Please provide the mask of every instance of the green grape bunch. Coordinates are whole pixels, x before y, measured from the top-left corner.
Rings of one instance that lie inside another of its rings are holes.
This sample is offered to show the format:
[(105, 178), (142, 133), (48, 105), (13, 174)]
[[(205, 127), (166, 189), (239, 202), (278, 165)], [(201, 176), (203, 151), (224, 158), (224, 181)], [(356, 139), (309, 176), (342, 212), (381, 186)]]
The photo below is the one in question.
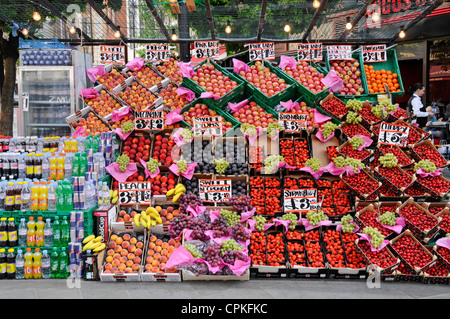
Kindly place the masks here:
[(203, 257), (201, 252), (198, 250), (197, 249), (195, 245), (191, 244), (183, 244), (183, 248), (184, 246), (191, 254), (194, 258), (198, 259)]
[(386, 112), (391, 113), (391, 112), (395, 112), (397, 109), (397, 105), (393, 104), (388, 100), (384, 100), (378, 104), (380, 106), (385, 108)]
[(338, 156), (332, 159), (334, 163), (337, 168), (344, 168), (346, 164), (346, 158), (342, 156)]
[(305, 162), (305, 166), (308, 167), (310, 167), (314, 172), (319, 171), (322, 166), (322, 164), (319, 159), (314, 158), (310, 158)]
[(320, 210), (315, 211), (309, 210), (306, 215), (306, 219), (308, 220), (311, 225), (316, 226), (318, 225), (320, 221), (324, 221), (328, 220), (328, 218), (324, 213), (324, 211)]
[(325, 139), (329, 137), (339, 126), (331, 122), (326, 122), (322, 130), (322, 134)]
[(272, 138), (276, 136), (276, 132), (278, 131), (282, 131), (283, 128), (281, 124), (274, 122), (272, 122), (268, 124), (267, 129), (267, 135)]
[(353, 150), (357, 150), (359, 147), (364, 145), (364, 139), (360, 137), (355, 136), (350, 139), (349, 138), (349, 143), (350, 143), (353, 149)]
[(266, 174), (271, 174), (278, 165), (280, 162), (284, 161), (284, 157), (280, 155), (272, 154), (273, 155), (269, 155), (264, 161), (264, 172), (268, 173)]
[(123, 172), (126, 171), (128, 165), (130, 161), (130, 158), (125, 154), (124, 154), (117, 157), (116, 161), (119, 165), (119, 170)]
[(248, 124), (250, 123), (245, 123), (241, 125), (240, 129), (242, 133), (247, 133), (249, 137), (255, 136), (257, 134), (257, 130), (255, 126), (256, 125)]
[(186, 142), (190, 142), (190, 140), (194, 137), (194, 133), (189, 129), (188, 128), (184, 128), (183, 130), (182, 128), (180, 135), (183, 139)]
[(365, 167), (361, 160), (356, 159), (349, 157), (345, 159), (345, 165), (348, 166), (353, 167), (353, 171), (356, 173), (361, 169)]
[(398, 160), (396, 156), (392, 153), (387, 153), (386, 155), (382, 156), (380, 156), (378, 160), (382, 165), (383, 167), (390, 168), (396, 167), (398, 163)]
[(362, 105), (363, 105), (362, 101), (354, 99), (352, 99), (347, 101), (346, 106), (347, 109), (352, 109), (357, 112), (361, 111), (362, 109)]
[(387, 211), (379, 217), (379, 220), (381, 224), (389, 226), (395, 226), (397, 218), (396, 217), (394, 212), (391, 212)]
[(346, 233), (353, 233), (355, 229), (356, 225), (354, 223), (350, 223), (353, 221), (353, 218), (349, 213), (341, 218), (341, 227), (343, 232)]
[(265, 227), (265, 224), (267, 221), (265, 217), (261, 215), (255, 215), (257, 216), (253, 216), (251, 219), (256, 221), (255, 225), (255, 229), (260, 230), (258, 231), (263, 231)]
[(370, 237), (370, 242), (372, 246), (376, 248), (380, 248), (385, 238), (377, 228), (373, 228), (373, 227), (368, 226), (363, 229), (363, 233), (366, 234)]
[(372, 114), (379, 118), (383, 118), (387, 116), (388, 114), (386, 110), (384, 110), (382, 105), (381, 104), (377, 104), (379, 105), (373, 107), (371, 110)]
[(220, 215), (224, 217), (229, 227), (233, 227), (236, 224), (240, 222), (240, 216), (235, 212), (228, 210), (224, 209), (220, 209)]
[(349, 111), (346, 118), (346, 122), (350, 124), (357, 124), (362, 122), (362, 118), (358, 113), (351, 111)]
[(224, 159), (226, 158), (222, 158), (220, 159), (215, 159), (213, 163), (215, 165), (215, 169), (218, 174), (224, 174), (229, 165), (229, 163)]
[(231, 238), (222, 242), (221, 250), (220, 251), (220, 255), (223, 256), (226, 252), (231, 251), (242, 251), (243, 249), (243, 248), (235, 239)]
[(419, 160), (421, 161), (415, 163), (414, 166), (414, 170), (415, 172), (419, 169), (422, 168), (425, 172), (430, 173), (434, 173), (436, 170), (437, 169), (435, 163), (427, 159), (423, 160)]
[(186, 160), (182, 157), (177, 161), (176, 165), (177, 163), (178, 169), (178, 174), (181, 174), (185, 172), (187, 168), (188, 164)]
[(290, 220), (291, 222), (288, 227), (290, 230), (294, 230), (296, 226), (298, 218), (296, 214), (292, 213), (287, 213), (285, 214), (278, 219), (283, 220)]
[(127, 133), (131, 132), (134, 128), (134, 123), (132, 122), (127, 122), (123, 123), (121, 127), (122, 133), (126, 134)]
[(154, 174), (156, 170), (156, 168), (161, 166), (161, 163), (157, 160), (158, 159), (150, 158), (146, 164), (147, 166), (148, 171), (152, 174)]

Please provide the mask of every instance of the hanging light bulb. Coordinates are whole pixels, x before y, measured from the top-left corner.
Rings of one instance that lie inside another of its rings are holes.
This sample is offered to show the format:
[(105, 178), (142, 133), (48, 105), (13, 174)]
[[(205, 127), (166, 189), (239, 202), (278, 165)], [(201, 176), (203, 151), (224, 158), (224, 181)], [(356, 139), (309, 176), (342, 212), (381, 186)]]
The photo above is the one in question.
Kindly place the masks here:
[(115, 38), (117, 38), (117, 39), (121, 37), (120, 28), (120, 26), (118, 26), (117, 29), (114, 34)]
[(25, 26), (22, 30), (22, 34), (26, 36), (30, 33), (29, 32), (27, 28)]
[(374, 12), (372, 15), (372, 22), (378, 22), (380, 20), (380, 16), (378, 12)]
[(350, 17), (347, 17), (347, 21), (345, 26), (347, 30), (351, 30), (353, 26), (352, 25), (351, 20), (350, 22)]
[(286, 23), (284, 27), (284, 31), (287, 33), (288, 33), (292, 30), (291, 29), (290, 25)]
[(320, 5), (320, 1), (318, 0), (314, 0), (313, 2), (313, 6), (314, 8), (318, 8)]
[(72, 25), (69, 29), (69, 31), (71, 34), (75, 34), (76, 32), (76, 28), (73, 26)]
[(38, 21), (42, 20), (41, 19), (41, 16), (37, 9), (37, 7), (34, 7), (33, 17), (32, 15), (33, 20)]
[(174, 27), (172, 30), (171, 40), (175, 42), (176, 40), (177, 42), (178, 37), (176, 33)]
[(403, 25), (400, 29), (399, 35), (398, 36), (403, 39), (404, 38), (406, 37), (406, 33), (403, 27)]
[(231, 33), (232, 30), (231, 29), (230, 21), (228, 19), (227, 23), (227, 27), (226, 25), (225, 31), (227, 34)]

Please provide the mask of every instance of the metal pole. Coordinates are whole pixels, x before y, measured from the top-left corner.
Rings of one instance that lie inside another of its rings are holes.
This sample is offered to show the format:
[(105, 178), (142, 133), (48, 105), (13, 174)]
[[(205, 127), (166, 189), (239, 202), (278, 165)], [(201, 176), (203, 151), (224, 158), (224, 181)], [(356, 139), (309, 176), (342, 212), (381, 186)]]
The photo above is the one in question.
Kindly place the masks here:
[[(188, 10), (185, 2), (179, 4), (180, 8), (180, 13), (178, 16), (178, 37), (181, 38), (186, 39), (190, 38), (189, 31), (189, 21)], [(179, 43), (180, 60), (184, 62), (189, 62), (191, 59), (190, 48), (190, 44), (187, 42)]]

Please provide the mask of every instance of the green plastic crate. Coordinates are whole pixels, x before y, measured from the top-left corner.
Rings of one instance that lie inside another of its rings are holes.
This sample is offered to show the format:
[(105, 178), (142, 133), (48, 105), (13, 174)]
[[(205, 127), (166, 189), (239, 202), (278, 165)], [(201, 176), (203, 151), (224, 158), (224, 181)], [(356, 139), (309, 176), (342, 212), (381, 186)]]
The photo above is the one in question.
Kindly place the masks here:
[[(404, 93), (404, 88), (401, 77), (400, 70), (396, 53), (396, 49), (388, 49), (386, 52), (387, 57), (387, 61), (383, 62), (366, 63), (366, 65), (372, 65), (374, 68), (374, 70), (379, 70), (383, 69), (391, 71), (393, 73), (397, 73), (398, 77), (397, 76), (400, 92), (391, 92), (391, 96), (394, 98), (403, 96), (405, 92)], [(379, 95), (384, 95), (387, 93), (369, 93), (368, 95), (370, 100), (377, 101)], [(367, 84), (367, 77), (366, 82)]]
[[(359, 67), (361, 72), (361, 83), (364, 89), (364, 94), (358, 95), (342, 95), (337, 92), (334, 95), (345, 102), (350, 99), (354, 99), (355, 98), (361, 100), (368, 100), (369, 94), (365, 72), (362, 59), (362, 55), (358, 52), (353, 52), (352, 57), (358, 61), (360, 65)], [(325, 54), (325, 59), (328, 72), (331, 70), (330, 66), (330, 62), (326, 53)]]
[[(221, 71), (224, 75), (229, 77), (232, 80), (237, 82), (239, 84), (234, 89), (227, 93), (219, 99), (215, 100), (211, 97), (211, 104), (219, 108), (223, 106), (229, 101), (235, 98), (244, 94), (245, 82), (239, 77), (231, 73), (216, 63), (212, 61), (209, 62), (218, 70)], [(183, 77), (182, 86), (187, 88), (200, 95), (201, 93), (208, 92), (191, 79), (187, 77)], [(206, 60), (194, 67), (194, 71), (201, 67), (204, 64), (208, 62)]]
[[(285, 80), (286, 83), (291, 85), (282, 91), (275, 95), (270, 98), (258, 89), (252, 84), (238, 74), (233, 72), (238, 76), (246, 83), (246, 95), (249, 96), (253, 95), (256, 102), (260, 105), (264, 105), (272, 108), (277, 105), (281, 101), (285, 101), (296, 98), (297, 90), (296, 92), (297, 81), (290, 77), (279, 69), (273, 66), (267, 61), (263, 61), (265, 67), (267, 67), (280, 78)], [(256, 61), (252, 61), (247, 64), (250, 66), (254, 65)]]

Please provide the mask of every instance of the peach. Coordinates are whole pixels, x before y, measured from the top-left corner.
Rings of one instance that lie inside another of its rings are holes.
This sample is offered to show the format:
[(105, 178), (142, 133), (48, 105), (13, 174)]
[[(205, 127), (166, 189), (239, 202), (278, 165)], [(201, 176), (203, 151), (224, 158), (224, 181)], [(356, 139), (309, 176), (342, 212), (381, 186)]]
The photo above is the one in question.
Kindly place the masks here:
[(160, 245), (164, 242), (160, 239), (157, 239), (155, 242), (155, 244), (158, 246), (162, 246)]
[(155, 249), (156, 245), (154, 242), (150, 242), (149, 245), (149, 249)]
[(151, 249), (149, 249), (147, 253), (148, 256), (153, 256), (155, 253), (155, 251)]
[(123, 236), (123, 240), (129, 241), (131, 239), (131, 235), (127, 233), (126, 232)]
[(133, 259), (133, 262), (136, 264), (140, 264), (141, 262), (141, 258), (137, 256)]
[(175, 241), (172, 237), (171, 239), (169, 239), (167, 243), (168, 243), (169, 246), (174, 246), (176, 242)]
[(135, 257), (136, 256), (132, 253), (129, 253), (127, 256), (127, 257), (129, 260), (133, 260)]
[(133, 263), (134, 264), (133, 260), (127, 260), (125, 264), (127, 267), (132, 267)]
[(103, 273), (107, 274), (105, 273), (111, 273), (111, 270), (105, 270)]
[(153, 267), (152, 267), (151, 271), (152, 273), (156, 273), (159, 272), (159, 267), (155, 266)]
[(115, 241), (118, 237), (118, 235), (116, 234), (112, 234), (110, 238), (111, 241)]
[(116, 274), (114, 273), (118, 273), (118, 268), (116, 267), (114, 267), (111, 269), (111, 273)]
[(132, 266), (132, 268), (134, 271), (138, 271), (140, 269), (140, 265), (136, 263), (135, 262)]
[(147, 270), (151, 270), (152, 266), (151, 264), (146, 264), (144, 268)]
[(163, 225), (167, 220), (166, 217), (162, 216), (161, 217), (161, 221)]
[(127, 249), (130, 245), (129, 241), (123, 241), (121, 245), (123, 249)]
[(165, 271), (164, 268), (166, 264), (165, 262), (161, 262), (159, 267), (164, 271)]
[(125, 222), (126, 221), (128, 221), (132, 218), (131, 217), (129, 214), (125, 214), (123, 218)]
[(180, 211), (178, 210), (174, 210), (172, 214), (173, 214), (174, 217), (178, 215)]
[(124, 270), (119, 270), (118, 269), (117, 274), (124, 274), (125, 273)]
[(128, 261), (127, 257), (123, 256), (119, 259), (120, 263), (126, 263), (127, 259)]
[(120, 237), (118, 237), (115, 241), (117, 245), (121, 245), (123, 241), (124, 240)]
[(163, 242), (161, 246), (163, 250), (164, 249), (167, 249), (168, 245), (169, 246), (168, 242)]
[(114, 267), (118, 267), (116, 266), (120, 265), (120, 261), (118, 259), (114, 259), (111, 263), (111, 265)]
[(148, 256), (146, 259), (146, 263), (149, 264), (151, 264), (153, 262), (154, 258), (152, 256)]
[(167, 213), (167, 210), (166, 209), (162, 209), (161, 213), (160, 211), (160, 216), (163, 217), (165, 217)]
[(157, 248), (156, 246), (154, 250), (156, 250), (154, 251), (158, 253), (162, 251), (162, 247), (160, 246), (157, 246)]
[(182, 243), (181, 242), (177, 242), (175, 245), (175, 248), (178, 248)]
[(118, 270), (123, 270), (121, 271), (125, 270), (126, 266), (125, 263), (121, 263), (118, 267)]
[(134, 251), (134, 254), (137, 256), (141, 256), (143, 252), (142, 253), (142, 249), (138, 248)]
[(133, 272), (132, 268), (128, 267), (126, 268), (125, 269), (125, 273), (132, 273)]
[(152, 263), (153, 266), (159, 266), (160, 265), (160, 261), (158, 260), (154, 260)]
[(150, 238), (150, 242), (154, 242), (158, 239), (157, 238), (155, 235), (151, 235)]
[(124, 222), (124, 219), (121, 217), (120, 216), (117, 220), (117, 222)]
[(121, 218), (122, 217), (126, 214), (126, 211), (124, 210), (120, 210), (118, 214)]
[(161, 206), (156, 206), (155, 208), (158, 212), (159, 214), (161, 212), (162, 208)]
[(174, 246), (170, 246), (167, 248), (168, 252), (169, 253), (174, 252), (172, 251), (176, 248)]
[(136, 211), (132, 211), (130, 214), (130, 215), (133, 219), (134, 217), (137, 213)]
[(104, 269), (107, 270), (111, 270), (112, 268), (112, 264), (108, 262), (108, 263), (105, 264)]
[(107, 255), (114, 255), (115, 252), (114, 249), (110, 249), (107, 251)]
[(105, 262), (109, 263), (113, 261), (114, 257), (113, 259), (113, 256), (110, 255), (105, 258)]
[(114, 249), (116, 245), (116, 242), (115, 241), (111, 241), (108, 243), (108, 247), (112, 249)]
[(161, 254), (159, 253), (155, 253), (154, 256), (155, 259), (157, 260), (161, 258)]
[(143, 243), (142, 241), (139, 241), (134, 245), (138, 248), (142, 248), (144, 244)]
[(168, 213), (166, 216), (166, 218), (169, 222), (172, 218), (173, 220), (174, 215), (172, 213)]
[(135, 245), (137, 244), (137, 238), (134, 237), (129, 240), (130, 244)]
[(167, 256), (161, 256), (160, 261), (162, 263), (166, 263), (168, 259)]
[(120, 253), (115, 253), (113, 256), (114, 259), (120, 259), (121, 256)]
[(136, 249), (135, 245), (131, 245), (128, 247), (128, 251), (131, 253), (133, 253)]
[(114, 249), (114, 250), (116, 253), (120, 253), (122, 251), (122, 247), (119, 245), (117, 245)]
[(168, 251), (167, 249), (163, 249), (161, 252), (162, 257), (163, 256), (167, 256), (169, 252)]
[(128, 255), (128, 251), (124, 249), (120, 252), (121, 257), (122, 256), (126, 256), (125, 257)]

